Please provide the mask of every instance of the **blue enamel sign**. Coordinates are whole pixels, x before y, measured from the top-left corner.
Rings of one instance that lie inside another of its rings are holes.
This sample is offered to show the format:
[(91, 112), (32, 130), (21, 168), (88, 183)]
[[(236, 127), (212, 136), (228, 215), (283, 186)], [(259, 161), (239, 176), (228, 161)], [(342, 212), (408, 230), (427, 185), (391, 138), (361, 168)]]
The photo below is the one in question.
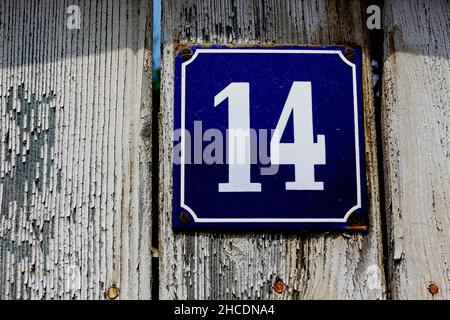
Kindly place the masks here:
[(359, 47), (233, 47), (213, 46), (207, 47), (176, 48), (175, 65), (175, 93), (173, 149), (173, 228), (178, 229), (313, 229), (364, 230), (368, 227), (365, 202), (364, 135), (361, 78), (361, 52)]

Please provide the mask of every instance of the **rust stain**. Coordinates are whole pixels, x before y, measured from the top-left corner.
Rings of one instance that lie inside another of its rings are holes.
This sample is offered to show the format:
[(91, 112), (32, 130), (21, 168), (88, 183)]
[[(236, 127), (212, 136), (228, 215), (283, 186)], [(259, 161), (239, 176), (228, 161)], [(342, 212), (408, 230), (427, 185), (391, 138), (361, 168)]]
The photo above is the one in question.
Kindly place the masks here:
[(355, 231), (367, 231), (368, 229), (368, 224), (366, 220), (362, 215), (357, 212), (353, 212), (350, 216), (347, 221), (348, 225), (346, 229), (348, 230)]
[(282, 279), (278, 277), (277, 277), (275, 282), (273, 286), (274, 289), (276, 293), (280, 294), (284, 292), (286, 287)]
[(174, 44), (174, 54), (176, 55), (181, 51), (190, 47), (188, 44), (182, 43), (177, 43), (179, 44)]
[(120, 293), (120, 289), (115, 286), (117, 285), (113, 284), (109, 289), (108, 287), (107, 294), (107, 298), (111, 300), (112, 300), (116, 299), (119, 295)]
[(350, 227), (346, 228), (347, 230), (354, 231), (367, 231), (368, 229), (368, 227), (366, 226), (348, 226)]
[(189, 214), (185, 212), (181, 212), (178, 217), (179, 222), (184, 225), (188, 223), (189, 223), (190, 219), (190, 215)]
[(355, 53), (353, 48), (348, 46), (346, 46), (344, 50), (344, 56), (350, 61), (354, 60), (355, 56)]
[(433, 296), (438, 293), (439, 293), (439, 288), (436, 283), (432, 282), (430, 282), (430, 283), (427, 288), (428, 288), (428, 290)]
[(193, 54), (192, 50), (188, 48), (186, 48), (182, 50), (181, 49), (180, 54), (183, 59), (183, 60), (187, 61), (192, 58)]

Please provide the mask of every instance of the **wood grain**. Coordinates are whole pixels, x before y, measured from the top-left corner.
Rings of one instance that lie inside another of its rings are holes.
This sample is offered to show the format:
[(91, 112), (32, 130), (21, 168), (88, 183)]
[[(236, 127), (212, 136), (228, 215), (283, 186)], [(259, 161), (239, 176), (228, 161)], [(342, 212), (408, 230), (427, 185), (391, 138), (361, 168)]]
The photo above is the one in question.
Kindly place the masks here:
[[(368, 37), (365, 26), (365, 7), (358, 1), (298, 1), (278, 0), (232, 1), (168, 0), (163, 2), (162, 41), (162, 88), (160, 122), (160, 188), (159, 192), (160, 214), (160, 297), (166, 299), (265, 299), (269, 298), (298, 299), (384, 299), (386, 295), (382, 254), (376, 146), (374, 111)], [(324, 45), (354, 43), (362, 46), (364, 65), (363, 75), (368, 192), (370, 227), (369, 235), (353, 234), (314, 234), (304, 235), (273, 233), (195, 233), (191, 234), (173, 233), (171, 226), (172, 204), (172, 154), (174, 57), (173, 46), (177, 43), (202, 44), (209, 43), (222, 44), (237, 43), (320, 44)], [(286, 290), (279, 295), (272, 287), (278, 277), (286, 284)]]
[[(151, 298), (151, 188), (150, 184), (151, 80), (151, 6), (148, 0), (43, 1), (1, 0), (0, 5), (0, 299), (103, 299), (109, 287), (115, 286), (120, 290), (119, 298)], [(66, 27), (68, 5), (78, 5), (81, 10), (81, 30), (71, 30)]]
[[(450, 93), (450, 1), (398, 1), (390, 0), (385, 2), (385, 58), (383, 80), (383, 144), (385, 164), (386, 204), (388, 230), (390, 285), (393, 299), (450, 299)], [(439, 292), (432, 296), (428, 287), (432, 282), (439, 288)]]

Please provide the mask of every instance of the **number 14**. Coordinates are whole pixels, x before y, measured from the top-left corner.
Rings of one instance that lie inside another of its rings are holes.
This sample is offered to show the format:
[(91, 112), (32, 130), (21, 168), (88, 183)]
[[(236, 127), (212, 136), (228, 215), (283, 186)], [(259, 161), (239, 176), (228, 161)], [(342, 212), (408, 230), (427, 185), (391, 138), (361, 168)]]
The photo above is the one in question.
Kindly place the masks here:
[[(325, 135), (317, 135), (317, 142), (314, 142), (312, 104), (311, 82), (294, 81), (282, 111), (270, 143), (271, 155), (271, 163), (277, 165), (295, 165), (295, 179), (286, 183), (285, 190), (324, 190), (323, 182), (315, 181), (314, 166), (326, 164), (325, 149)], [(229, 181), (225, 183), (219, 183), (219, 192), (261, 192), (261, 184), (250, 182), (250, 130), (250, 87), (248, 82), (233, 82), (215, 96), (215, 107), (228, 98), (228, 133), (229, 149), (241, 151), (245, 154), (238, 155), (243, 159), (242, 163), (233, 163), (229, 160), (228, 169)], [(281, 139), (291, 113), (293, 114), (294, 143), (281, 143)], [(236, 136), (230, 137), (230, 132), (241, 132)]]

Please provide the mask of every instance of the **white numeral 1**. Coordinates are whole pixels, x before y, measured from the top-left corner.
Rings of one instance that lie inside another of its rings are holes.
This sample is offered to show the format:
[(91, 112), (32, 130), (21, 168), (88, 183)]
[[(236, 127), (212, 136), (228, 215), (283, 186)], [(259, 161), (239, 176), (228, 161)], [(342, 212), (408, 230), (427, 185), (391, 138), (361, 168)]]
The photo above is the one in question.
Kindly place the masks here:
[[(314, 143), (312, 105), (311, 82), (293, 82), (291, 89), (284, 106), (273, 136), (270, 144), (271, 152), (271, 164), (291, 164), (295, 165), (295, 179), (291, 182), (286, 182), (286, 190), (324, 190), (323, 182), (316, 182), (314, 174), (314, 166), (320, 164), (326, 164), (325, 149), (325, 139), (324, 135), (317, 135), (317, 143)], [(294, 143), (280, 143), (282, 134), (286, 127), (291, 111), (293, 114)]]
[(216, 107), (228, 97), (228, 115), (229, 121), (228, 128), (228, 164), (229, 182), (225, 183), (219, 183), (219, 192), (261, 192), (261, 183), (251, 183), (250, 180), (251, 151), (250, 146), (250, 100), (249, 83), (240, 83), (236, 82), (229, 85), (223, 90), (215, 96), (214, 102)]

